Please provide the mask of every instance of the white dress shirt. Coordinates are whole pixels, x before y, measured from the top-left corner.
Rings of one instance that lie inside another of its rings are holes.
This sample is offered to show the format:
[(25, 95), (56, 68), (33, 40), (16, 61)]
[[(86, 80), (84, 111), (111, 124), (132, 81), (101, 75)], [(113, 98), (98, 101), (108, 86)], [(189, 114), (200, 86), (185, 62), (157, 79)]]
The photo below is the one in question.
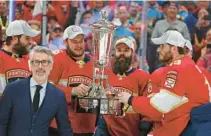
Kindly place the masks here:
[[(36, 91), (36, 85), (38, 85), (36, 81), (32, 78), (30, 80), (30, 91), (32, 103), (33, 103), (34, 96)], [(40, 96), (39, 107), (40, 107), (44, 99), (46, 92), (47, 81), (41, 85), (42, 87), (42, 89), (40, 91)]]

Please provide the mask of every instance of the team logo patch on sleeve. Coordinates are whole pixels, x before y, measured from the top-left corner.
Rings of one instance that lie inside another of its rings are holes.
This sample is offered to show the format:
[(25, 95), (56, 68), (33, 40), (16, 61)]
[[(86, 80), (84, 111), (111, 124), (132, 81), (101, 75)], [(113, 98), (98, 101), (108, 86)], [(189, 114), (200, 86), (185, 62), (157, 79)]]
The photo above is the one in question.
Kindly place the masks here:
[(168, 88), (173, 89), (175, 86), (177, 79), (177, 73), (178, 75), (177, 71), (169, 71), (166, 76), (166, 78), (164, 86)]

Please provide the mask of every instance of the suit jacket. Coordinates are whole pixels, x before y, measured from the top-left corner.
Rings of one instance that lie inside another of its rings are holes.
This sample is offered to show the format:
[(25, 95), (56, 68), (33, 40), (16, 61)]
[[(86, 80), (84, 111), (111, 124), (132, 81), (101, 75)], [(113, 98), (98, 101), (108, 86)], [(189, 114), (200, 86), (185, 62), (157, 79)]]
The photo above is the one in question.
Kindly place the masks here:
[(67, 105), (64, 93), (57, 88), (49, 82), (47, 83), (46, 92), (44, 99), (41, 106), (40, 106), (38, 111), (34, 112), (31, 98), (30, 93), (30, 77), (22, 80), (15, 81), (7, 85), (4, 91), (2, 98), (0, 102), (0, 136), (48, 136), (48, 129), (50, 124), (55, 116), (57, 123), (59, 127), (60, 136), (72, 136), (72, 130), (69, 122), (68, 117)]
[(202, 105), (193, 109), (191, 112), (190, 117), (191, 117), (189, 123), (181, 136), (210, 136), (211, 134), (210, 128), (211, 124), (211, 103), (207, 103), (207, 104)]

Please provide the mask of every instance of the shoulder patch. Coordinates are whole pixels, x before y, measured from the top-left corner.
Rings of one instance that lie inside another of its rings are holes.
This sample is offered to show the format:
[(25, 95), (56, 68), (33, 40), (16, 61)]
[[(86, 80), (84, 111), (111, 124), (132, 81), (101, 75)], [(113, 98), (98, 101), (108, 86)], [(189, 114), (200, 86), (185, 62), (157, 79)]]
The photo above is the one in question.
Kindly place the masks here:
[(55, 55), (59, 54), (63, 52), (63, 50), (54, 50), (56, 51), (51, 52)]
[(170, 64), (170, 66), (175, 65), (181, 65), (182, 60), (181, 62), (181, 60), (176, 60)]
[(164, 86), (168, 88), (173, 89), (175, 86), (177, 80), (178, 72), (176, 71), (168, 71), (166, 75), (166, 78)]

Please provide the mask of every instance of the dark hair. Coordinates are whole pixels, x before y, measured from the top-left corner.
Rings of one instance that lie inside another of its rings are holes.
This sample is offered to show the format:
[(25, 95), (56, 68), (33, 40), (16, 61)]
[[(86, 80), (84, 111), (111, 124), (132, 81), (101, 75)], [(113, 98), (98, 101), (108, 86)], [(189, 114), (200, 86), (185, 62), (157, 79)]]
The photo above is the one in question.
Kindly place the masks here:
[(186, 54), (190, 51), (189, 50), (186, 46), (182, 49), (184, 50), (184, 54)]
[(6, 41), (5, 39), (6, 45), (10, 45), (11, 44), (12, 36), (7, 36)]
[[(177, 47), (179, 54), (181, 55), (185, 54), (185, 52), (184, 48), (180, 47)], [(175, 47), (175, 46), (171, 44), (167, 44), (171, 46), (169, 47)]]
[(92, 16), (92, 11), (91, 10), (87, 10), (83, 12), (80, 19), (80, 24), (83, 23), (84, 20), (83, 19), (86, 14), (91, 14)]
[(22, 35), (17, 35), (15, 36), (7, 36), (6, 41), (5, 39), (6, 45), (10, 45), (12, 40), (12, 37), (18, 37), (19, 40)]
[(184, 48), (180, 47), (177, 47), (178, 51), (180, 55), (184, 55), (185, 51), (184, 52)]
[(84, 17), (85, 14), (92, 14), (92, 11), (90, 10), (85, 10), (87, 11), (83, 12), (81, 16)]
[(17, 10), (22, 13), (23, 12), (23, 8), (22, 4), (17, 4), (16, 7)]

